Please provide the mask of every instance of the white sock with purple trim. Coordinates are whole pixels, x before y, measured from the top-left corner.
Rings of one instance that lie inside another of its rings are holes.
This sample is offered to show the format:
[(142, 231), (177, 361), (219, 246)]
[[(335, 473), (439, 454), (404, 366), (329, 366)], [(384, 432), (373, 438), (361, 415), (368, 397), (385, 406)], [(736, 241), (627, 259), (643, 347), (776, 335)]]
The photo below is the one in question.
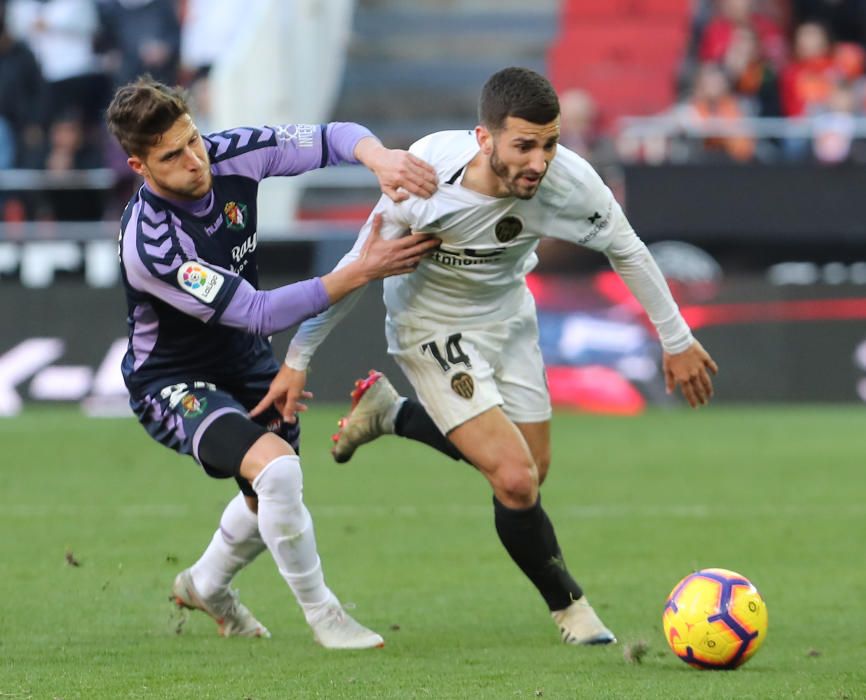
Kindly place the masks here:
[(276, 563), (280, 573), (289, 586), (307, 615), (331, 599), (333, 595), (325, 584), (321, 563), (317, 551), (312, 519), (302, 500), (303, 485), (299, 457), (286, 455), (273, 460), (261, 471), (252, 484), (259, 501), (259, 527), (261, 535)]
[(225, 591), (233, 577), (245, 566), (254, 560), (266, 547), (259, 531), (257, 515), (251, 511), (247, 505), (243, 494), (239, 492), (227, 505), (220, 520), (220, 525), (207, 548), (200, 558), (191, 568), (192, 579), (199, 595), (206, 599)]

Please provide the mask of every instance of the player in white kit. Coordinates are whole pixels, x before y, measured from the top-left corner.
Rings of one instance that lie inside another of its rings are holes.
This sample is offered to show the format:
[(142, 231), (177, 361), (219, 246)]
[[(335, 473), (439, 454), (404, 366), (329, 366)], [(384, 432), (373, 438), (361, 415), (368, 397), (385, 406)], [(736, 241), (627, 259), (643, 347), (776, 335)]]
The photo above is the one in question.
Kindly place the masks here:
[[(539, 488), (549, 470), (551, 407), (539, 345), (535, 305), (524, 279), (537, 263), (535, 249), (543, 236), (566, 240), (604, 253), (647, 312), (661, 339), (667, 389), (679, 387), (692, 407), (709, 402), (716, 365), (690, 332), (657, 265), (601, 179), (584, 159), (559, 144), (559, 104), (547, 79), (525, 68), (507, 68), (493, 75), (482, 89), (479, 126), (473, 131), (440, 132), (423, 138), (409, 150), (435, 167), (441, 187), (430, 199), (411, 197), (397, 204), (382, 196), (341, 267), (357, 258), (376, 218), (386, 239), (413, 231), (429, 233), (441, 239), (441, 246), (423, 259), (414, 274), (384, 280), (388, 348), (416, 391), (420, 403), (399, 397), (382, 374), (374, 373), (357, 389), (352, 412), (344, 422), (333, 452), (337, 461), (348, 461), (357, 446), (388, 432), (419, 440), (477, 467), (493, 487), (496, 530), (505, 548), (543, 596), (566, 644), (607, 644), (615, 641), (567, 570), (551, 523), (541, 505)], [(273, 403), (288, 420), (304, 407), (306, 371), (313, 353), (336, 322), (349, 311), (357, 293), (301, 326), (290, 346), (285, 363), (256, 412)]]

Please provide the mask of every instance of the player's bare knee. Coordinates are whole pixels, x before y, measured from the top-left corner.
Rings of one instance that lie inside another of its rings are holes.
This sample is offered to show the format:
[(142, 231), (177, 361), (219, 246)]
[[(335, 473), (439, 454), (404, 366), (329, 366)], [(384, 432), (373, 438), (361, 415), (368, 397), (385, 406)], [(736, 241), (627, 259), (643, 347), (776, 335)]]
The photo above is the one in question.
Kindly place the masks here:
[(537, 471), (532, 467), (525, 467), (519, 468), (502, 470), (497, 476), (494, 487), (500, 501), (513, 507), (528, 507), (534, 504), (537, 499), (539, 485)]

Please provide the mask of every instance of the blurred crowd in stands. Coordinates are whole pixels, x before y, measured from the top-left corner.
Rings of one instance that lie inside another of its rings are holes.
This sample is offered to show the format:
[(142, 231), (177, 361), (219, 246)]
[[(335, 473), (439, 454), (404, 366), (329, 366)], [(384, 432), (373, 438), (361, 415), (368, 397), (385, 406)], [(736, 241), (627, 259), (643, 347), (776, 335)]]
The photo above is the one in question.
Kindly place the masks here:
[[(604, 176), (606, 165), (627, 158), (650, 161), (725, 162), (815, 161), (833, 163), (866, 161), (866, 134), (862, 120), (866, 104), (866, 0), (695, 0), (688, 48), (677, 77), (680, 100), (657, 119), (661, 135), (633, 140), (600, 125), (593, 95), (577, 88), (562, 94), (562, 142), (595, 162)], [(126, 157), (106, 135), (101, 115), (116, 87), (145, 72), (165, 82), (185, 84), (190, 90), (201, 127), (207, 131), (208, 74), (217, 56), (229, 46), (238, 21), (258, 0), (0, 0), (0, 170), (31, 169), (54, 173), (110, 167), (128, 192)], [(0, 220), (87, 220), (117, 215), (117, 211), (94, 211), (93, 198), (21, 193), (10, 196), (0, 191)], [(772, 129), (761, 131), (753, 117), (771, 118)]]
[[(823, 163), (866, 162), (866, 0), (696, 0), (688, 47), (677, 78), (679, 99), (669, 110), (646, 121), (641, 130), (623, 133), (617, 139), (599, 129), (593, 119), (596, 106), (590, 95), (574, 89), (562, 97), (564, 141), (582, 145), (581, 153), (601, 164), (622, 160), (747, 163), (754, 162), (814, 162)], [(629, 133), (641, 133), (641, 138), (631, 138)]]
[[(183, 84), (189, 87), (200, 121), (207, 121), (207, 77), (218, 53), (229, 48), (239, 17), (250, 10), (257, 0), (42, 0), (0, 0), (0, 169), (33, 169), (56, 173), (107, 167), (116, 170), (121, 188), (129, 174), (125, 155), (107, 134), (101, 117), (115, 89), (145, 72), (169, 84)], [(13, 196), (0, 194), (0, 219), (7, 221), (34, 219), (93, 220), (103, 207), (91, 197), (69, 196), (60, 191), (45, 197), (34, 191)]]
[(696, 14), (689, 54), (683, 67), (684, 98), (680, 107), (686, 120), (700, 121), (712, 118), (736, 120), (751, 116), (760, 117), (809, 118), (811, 127), (804, 135), (758, 140), (745, 131), (735, 136), (710, 138), (701, 144), (705, 157), (719, 156), (743, 163), (754, 159), (771, 160), (780, 154), (787, 160), (813, 159), (834, 164), (855, 157), (862, 160), (866, 153), (854, 152), (855, 118), (863, 115), (866, 104), (866, 77), (864, 73), (866, 37), (866, 4), (861, 0), (791, 0), (787, 2), (751, 0), (722, 0), (704, 4), (704, 10)]

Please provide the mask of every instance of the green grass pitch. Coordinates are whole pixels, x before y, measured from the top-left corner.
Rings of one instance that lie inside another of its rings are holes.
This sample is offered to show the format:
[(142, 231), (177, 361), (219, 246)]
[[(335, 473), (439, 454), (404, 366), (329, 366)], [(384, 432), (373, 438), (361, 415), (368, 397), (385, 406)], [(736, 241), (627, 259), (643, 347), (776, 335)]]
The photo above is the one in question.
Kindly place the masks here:
[[(195, 464), (151, 442), (133, 420), (88, 420), (73, 410), (30, 410), (21, 418), (0, 420), (3, 480), (0, 489), (0, 699), (52, 698), (254, 698), (826, 698), (840, 700), (866, 697), (866, 418), (863, 407), (739, 408), (655, 411), (634, 419), (558, 414), (553, 422), (554, 461), (543, 495), (570, 567), (621, 643), (609, 648), (571, 648), (563, 646), (542, 602), (504, 553), (494, 533), (488, 485), (471, 469), (396, 437), (362, 448), (349, 465), (333, 465), (326, 449), (339, 408), (315, 405), (304, 420), (305, 498), (313, 514), (328, 582), (361, 620), (387, 637), (384, 650), (333, 653), (315, 645), (298, 609), (266, 554), (236, 579), (243, 599), (274, 634), (271, 640), (219, 639), (213, 621), (196, 612), (183, 622), (167, 599), (173, 575), (195, 559), (215, 529), (222, 506), (233, 494), (232, 483), (209, 480)], [(748, 664), (735, 672), (699, 672), (672, 656), (661, 633), (661, 608), (668, 591), (688, 571), (707, 566), (730, 568), (750, 577), (767, 600), (770, 622), (766, 644)], [(643, 640), (650, 648), (640, 665), (624, 660), (624, 647)]]

